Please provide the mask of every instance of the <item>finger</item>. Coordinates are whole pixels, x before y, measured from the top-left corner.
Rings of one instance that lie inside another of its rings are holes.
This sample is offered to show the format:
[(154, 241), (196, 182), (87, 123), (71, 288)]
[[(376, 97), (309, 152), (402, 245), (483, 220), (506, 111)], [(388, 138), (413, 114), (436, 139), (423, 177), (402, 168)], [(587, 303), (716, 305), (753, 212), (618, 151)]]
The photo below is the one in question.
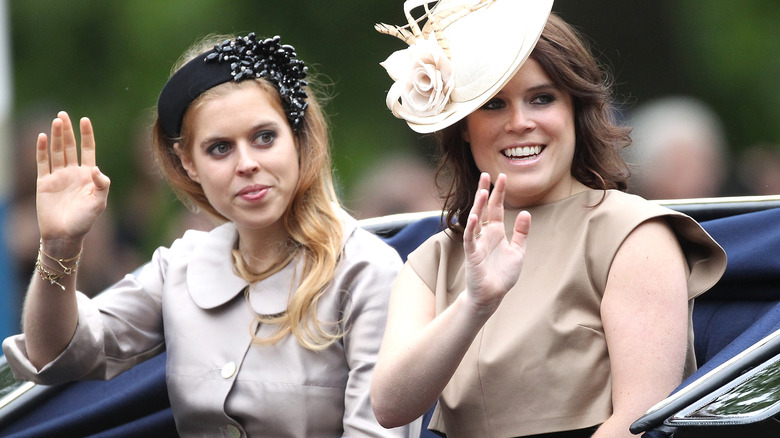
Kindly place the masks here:
[(65, 160), (63, 152), (63, 123), (61, 119), (55, 118), (52, 122), (50, 141), (50, 149), (49, 151), (52, 171), (65, 166)]
[(95, 147), (96, 147), (93, 128), (90, 121), (87, 117), (83, 117), (80, 121), (81, 149), (81, 164), (84, 166), (96, 166), (96, 158)]
[(467, 257), (475, 252), (476, 248), (476, 242), (477, 238), (475, 230), (479, 221), (478, 215), (471, 213), (468, 218), (466, 226), (464, 230), (463, 241), (464, 239), (464, 250)]
[(529, 233), (530, 233), (531, 219), (530, 213), (526, 211), (521, 211), (518, 215), (515, 222), (512, 238), (512, 245), (515, 245), (524, 251)]
[[(478, 194), (480, 191), (484, 191), (489, 194), (490, 186), (490, 175), (484, 171), (480, 176), (478, 184)], [(487, 219), (486, 216), (487, 212), (482, 208), (478, 214), (480, 222), (480, 226), (478, 227), (477, 232), (481, 232), (481, 227), (487, 223)]]
[(48, 148), (48, 140), (46, 134), (40, 133), (37, 138), (36, 147), (36, 151), (37, 173), (39, 178), (44, 176), (50, 174), (50, 168)]
[(63, 137), (64, 153), (65, 165), (78, 165), (78, 155), (76, 139), (72, 123), (69, 116), (65, 111), (58, 112), (58, 117), (63, 121)]
[(487, 220), (489, 223), (496, 222), (504, 223), (504, 201), (506, 186), (506, 175), (502, 173), (498, 175), (488, 202), (487, 216)]
[(476, 215), (478, 224), (477, 228), (475, 229), (476, 233), (481, 231), (481, 224), (480, 222), (484, 216), (485, 212), (485, 207), (489, 194), (488, 190), (484, 188), (478, 188), (475, 197), (470, 213)]
[(488, 173), (484, 172), (479, 175), (480, 176), (478, 184), (478, 188), (481, 189), (489, 190), (490, 186), (490, 176)]
[(109, 177), (102, 173), (97, 166), (93, 166), (91, 174), (93, 182), (97, 191), (100, 192), (108, 190), (110, 185), (110, 181)]
[[(475, 200), (468, 218), (466, 226), (464, 229), (464, 244), (467, 243), (471, 246), (481, 232), (480, 218), (488, 197), (488, 193), (486, 189), (479, 189), (475, 196)], [(465, 248), (469, 251), (469, 245)]]

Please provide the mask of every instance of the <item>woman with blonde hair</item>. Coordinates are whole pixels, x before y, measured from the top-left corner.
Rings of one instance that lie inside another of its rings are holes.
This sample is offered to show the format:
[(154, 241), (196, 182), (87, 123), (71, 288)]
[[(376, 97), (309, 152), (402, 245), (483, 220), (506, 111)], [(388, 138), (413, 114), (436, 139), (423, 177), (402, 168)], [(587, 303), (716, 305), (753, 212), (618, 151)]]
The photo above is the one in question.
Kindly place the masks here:
[(108, 379), (166, 350), (166, 381), (178, 434), (185, 436), (407, 436), (409, 427), (387, 430), (377, 424), (369, 403), (369, 384), (386, 316), (389, 286), (402, 265), (396, 252), (356, 224), (339, 206), (332, 185), (327, 129), (323, 113), (306, 79), (308, 71), (291, 46), (281, 44), (278, 37), (261, 40), (253, 34), (241, 37), (204, 40), (185, 54), (159, 96), (153, 135), (156, 160), (175, 191), (186, 204), (209, 214), (219, 225), (210, 232), (188, 231), (171, 245), (156, 250), (151, 261), (91, 301), (75, 290), (82, 241), (105, 207), (110, 180), (96, 166), (94, 133), (89, 119), (81, 119), (81, 162), (69, 116), (62, 111), (52, 123), (51, 136), (39, 135), (37, 143), (38, 180), (37, 185), (38, 220), (41, 237), (37, 273), (30, 282), (24, 313), (24, 334), (6, 339), (2, 346), (16, 376), (46, 384), (78, 379)]

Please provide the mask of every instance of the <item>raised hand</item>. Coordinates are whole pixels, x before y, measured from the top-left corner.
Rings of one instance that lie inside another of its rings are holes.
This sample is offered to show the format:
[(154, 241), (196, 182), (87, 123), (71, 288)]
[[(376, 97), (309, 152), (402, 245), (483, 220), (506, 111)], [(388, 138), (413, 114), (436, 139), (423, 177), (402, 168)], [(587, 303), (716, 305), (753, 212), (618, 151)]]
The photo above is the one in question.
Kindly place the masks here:
[(512, 288), (519, 278), (525, 255), (525, 247), (530, 228), (531, 218), (529, 213), (524, 211), (519, 214), (515, 222), (511, 240), (507, 239), (504, 226), (504, 209), (503, 205), (506, 187), (506, 175), (500, 173), (495, 183), (493, 191), (489, 194), (490, 176), (484, 172), (480, 178), (475, 200), (464, 231), (465, 271), (468, 298), (479, 312), (493, 313), (507, 292)]
[(60, 112), (51, 124), (51, 144), (44, 133), (39, 134), (36, 147), (37, 175), (37, 210), (39, 229), (43, 241), (58, 241), (64, 243), (79, 243), (96, 222), (106, 206), (110, 180), (96, 167), (94, 134), (90, 120), (84, 117), (80, 121), (81, 145), (81, 163), (79, 163), (76, 139), (68, 113)]

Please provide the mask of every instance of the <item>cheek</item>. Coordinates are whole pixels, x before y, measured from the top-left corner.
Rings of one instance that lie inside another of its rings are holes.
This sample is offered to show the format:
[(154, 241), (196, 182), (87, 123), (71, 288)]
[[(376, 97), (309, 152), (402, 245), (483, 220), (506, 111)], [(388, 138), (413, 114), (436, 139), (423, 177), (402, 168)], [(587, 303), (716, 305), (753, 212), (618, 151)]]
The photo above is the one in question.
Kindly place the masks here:
[(471, 122), (464, 125), (463, 134), (463, 139), (471, 145), (473, 149), (490, 149), (505, 133), (504, 127), (505, 123), (498, 117), (494, 116), (492, 117), (474, 117)]
[(466, 117), (462, 125), (461, 134), (461, 138), (468, 143), (481, 143), (485, 139), (487, 134), (492, 128), (488, 119), (484, 117), (478, 112), (470, 114)]
[(576, 135), (576, 127), (575, 116), (573, 108), (571, 105), (568, 105), (566, 110), (561, 115), (560, 119), (562, 122), (562, 129), (573, 139)]
[(232, 181), (232, 171), (226, 167), (205, 165), (196, 163), (195, 167), (197, 174), (194, 179), (191, 175), (191, 179), (200, 185), (205, 194), (212, 195), (221, 192), (227, 188), (229, 188)]
[(296, 161), (295, 163), (291, 163), (289, 172), (289, 176), (290, 182), (293, 188), (297, 186), (300, 180), (301, 176), (300, 164)]
[(301, 166), (303, 166), (302, 159), (299, 152), (299, 148), (296, 143), (292, 149), (292, 150), (288, 152), (287, 158), (284, 160), (285, 164), (284, 165), (288, 171), (287, 171), (290, 178), (295, 180), (296, 185), (301, 176)]
[(491, 148), (482, 143), (475, 141), (470, 144), (470, 149), (473, 160), (480, 172), (487, 172), (493, 174), (496, 156)]

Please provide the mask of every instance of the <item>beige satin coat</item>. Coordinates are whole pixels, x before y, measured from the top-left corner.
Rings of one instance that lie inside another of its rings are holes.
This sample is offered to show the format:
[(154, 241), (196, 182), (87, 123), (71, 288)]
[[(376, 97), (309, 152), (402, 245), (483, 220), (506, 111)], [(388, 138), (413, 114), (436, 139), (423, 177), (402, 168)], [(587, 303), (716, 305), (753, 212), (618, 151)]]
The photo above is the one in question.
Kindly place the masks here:
[[(318, 316), (323, 321), (340, 321), (340, 328), (347, 332), (343, 339), (320, 353), (306, 350), (291, 336), (272, 346), (253, 345), (250, 330), (255, 312), (268, 315), (284, 311), (289, 293), (294, 290), (295, 261), (271, 277), (251, 287), (247, 300), (241, 291), (249, 284), (234, 274), (230, 253), (238, 234), (230, 222), (210, 232), (189, 231), (169, 248), (159, 248), (149, 263), (92, 301), (79, 293), (79, 323), (70, 347), (38, 373), (26, 358), (23, 334), (6, 339), (2, 346), (16, 377), (46, 384), (78, 379), (108, 379), (167, 349), (167, 386), (177, 429), (182, 436), (362, 437), (367, 436), (408, 436), (409, 428), (386, 431), (376, 422), (369, 401), (370, 379), (384, 330), (390, 289), (402, 262), (394, 250), (369, 233), (356, 227), (356, 221), (345, 214), (345, 251), (332, 283), (318, 304)], [(260, 337), (274, 328), (260, 327)]]

